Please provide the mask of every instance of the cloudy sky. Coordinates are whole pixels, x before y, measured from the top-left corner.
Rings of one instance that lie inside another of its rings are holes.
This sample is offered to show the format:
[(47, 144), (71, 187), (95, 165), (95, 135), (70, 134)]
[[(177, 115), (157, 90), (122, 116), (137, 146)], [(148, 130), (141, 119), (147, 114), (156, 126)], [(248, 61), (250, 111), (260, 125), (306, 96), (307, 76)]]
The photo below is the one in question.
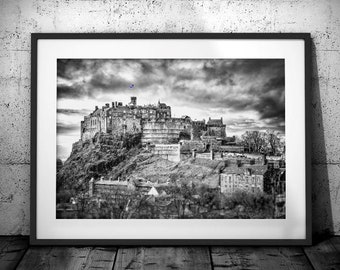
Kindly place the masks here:
[(57, 151), (58, 157), (64, 160), (69, 156), (73, 142), (79, 140), (80, 134), (80, 122), (84, 116), (92, 111), (96, 105), (100, 107), (113, 101), (121, 101), (125, 104), (129, 102), (131, 96), (136, 96), (138, 105), (156, 104), (159, 100), (171, 106), (173, 116), (189, 115), (193, 119), (222, 118), (227, 127), (227, 136), (240, 135), (247, 130), (262, 130), (271, 129), (276, 130), (284, 134), (285, 122), (284, 59), (232, 59), (198, 60), (144, 59), (140, 60), (82, 59), (59, 59), (57, 63)]

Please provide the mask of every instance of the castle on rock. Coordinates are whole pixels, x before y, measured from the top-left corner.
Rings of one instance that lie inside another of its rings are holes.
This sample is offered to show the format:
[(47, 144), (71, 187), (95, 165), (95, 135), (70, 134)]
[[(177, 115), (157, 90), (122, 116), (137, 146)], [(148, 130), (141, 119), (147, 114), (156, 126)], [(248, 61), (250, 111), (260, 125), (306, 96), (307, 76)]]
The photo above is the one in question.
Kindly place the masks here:
[(171, 116), (171, 107), (159, 101), (156, 105), (137, 105), (137, 97), (131, 97), (131, 101), (125, 105), (121, 102), (114, 102), (105, 104), (102, 108), (95, 107), (95, 110), (84, 118), (81, 122), (81, 140), (85, 141), (94, 137), (96, 133), (106, 133), (115, 135), (134, 134), (141, 133), (143, 144), (165, 144), (178, 143), (181, 139), (192, 140), (200, 139), (203, 136), (209, 138), (218, 138), (222, 139), (226, 137), (225, 125), (222, 118), (218, 119), (210, 119), (206, 122), (205, 120), (197, 121), (192, 120), (189, 116), (184, 116), (177, 118)]

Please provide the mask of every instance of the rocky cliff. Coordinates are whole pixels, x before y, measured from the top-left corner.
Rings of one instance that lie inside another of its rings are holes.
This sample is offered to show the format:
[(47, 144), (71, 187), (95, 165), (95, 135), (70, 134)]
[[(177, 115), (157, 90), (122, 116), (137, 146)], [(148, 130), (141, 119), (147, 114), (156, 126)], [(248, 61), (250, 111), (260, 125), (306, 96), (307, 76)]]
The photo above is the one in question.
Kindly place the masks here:
[(57, 194), (67, 193), (67, 197), (73, 196), (77, 193), (87, 190), (89, 180), (93, 177), (96, 179), (102, 176), (106, 178), (118, 179), (119, 177), (123, 179), (135, 179), (141, 178), (153, 182), (163, 183), (168, 181), (173, 183), (179, 181), (182, 183), (204, 183), (214, 187), (218, 186), (218, 176), (220, 171), (224, 166), (224, 162), (197, 159), (195, 160), (189, 158), (178, 163), (171, 162), (154, 155), (149, 151), (141, 147), (140, 138), (139, 134), (120, 136), (121, 137), (105, 134), (97, 134), (93, 139), (85, 142), (80, 141), (74, 144), (70, 157), (69, 157), (58, 171), (57, 176)]
[(86, 190), (88, 181), (93, 177), (96, 178), (107, 175), (119, 164), (138, 154), (141, 150), (140, 139), (140, 134), (127, 135), (123, 136), (115, 136), (107, 134), (97, 134), (92, 140), (84, 141), (86, 142), (79, 141), (73, 144), (72, 151), (69, 157), (59, 169), (57, 173), (57, 192), (64, 190), (72, 191), (70, 193)]

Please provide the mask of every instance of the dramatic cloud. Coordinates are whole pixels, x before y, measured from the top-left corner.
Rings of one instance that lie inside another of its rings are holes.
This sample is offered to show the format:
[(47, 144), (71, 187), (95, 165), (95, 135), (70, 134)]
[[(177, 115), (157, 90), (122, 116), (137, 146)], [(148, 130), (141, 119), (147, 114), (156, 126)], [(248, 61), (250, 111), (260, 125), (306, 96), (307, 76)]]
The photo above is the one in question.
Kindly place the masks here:
[(58, 130), (64, 134), (74, 134), (75, 130), (79, 130), (82, 117), (90, 112), (96, 106), (100, 106), (115, 101), (129, 102), (130, 96), (136, 96), (138, 104), (156, 103), (159, 99), (172, 107), (172, 114), (176, 116), (188, 115), (195, 119), (201, 119), (211, 117), (222, 117), (227, 126), (227, 135), (239, 134), (247, 130), (273, 129), (284, 133), (285, 125), (285, 84), (284, 59), (188, 59), (182, 60), (174, 59), (59, 59), (57, 63)]
[(74, 133), (78, 131), (79, 131), (79, 126), (81, 125), (75, 125), (69, 124), (69, 125), (62, 123), (57, 123), (57, 133), (60, 134), (65, 134)]
[(125, 93), (129, 91), (129, 85), (136, 85), (133, 94), (137, 95), (148, 91), (153, 96), (158, 96), (167, 92), (167, 96), (188, 102), (187, 106), (201, 106), (214, 108), (218, 107), (236, 111), (251, 110), (257, 111), (263, 119), (278, 117), (284, 119), (284, 61), (279, 59), (215, 60), (79, 60), (58, 60), (58, 98), (70, 99), (89, 98), (95, 98), (106, 94)]
[(156, 68), (164, 69), (161, 61), (151, 63), (147, 61), (131, 60), (130, 61), (124, 60), (58, 60), (57, 96), (64, 99), (71, 98), (95, 98), (99, 95), (122, 93), (126, 92), (131, 84), (138, 86), (137, 91), (143, 91), (157, 84), (161, 84), (164, 80), (165, 72), (161, 73)]
[(88, 114), (92, 111), (91, 110), (81, 109), (83, 110), (71, 109), (64, 109), (58, 108), (57, 111), (58, 114), (73, 115), (79, 115), (83, 116)]
[(57, 147), (58, 159), (59, 157), (62, 161), (63, 160), (67, 159), (69, 155), (69, 151), (68, 147), (66, 147), (62, 145), (59, 145), (58, 143)]
[(208, 108), (226, 108), (230, 111), (255, 111), (260, 114), (261, 119), (276, 117), (284, 119), (284, 64), (283, 60), (244, 60), (222, 61), (216, 60), (205, 63), (203, 69), (203, 73), (207, 76), (203, 77), (193, 75), (190, 79), (184, 80), (178, 79), (174, 85), (173, 94), (190, 102), (192, 106), (202, 106)]

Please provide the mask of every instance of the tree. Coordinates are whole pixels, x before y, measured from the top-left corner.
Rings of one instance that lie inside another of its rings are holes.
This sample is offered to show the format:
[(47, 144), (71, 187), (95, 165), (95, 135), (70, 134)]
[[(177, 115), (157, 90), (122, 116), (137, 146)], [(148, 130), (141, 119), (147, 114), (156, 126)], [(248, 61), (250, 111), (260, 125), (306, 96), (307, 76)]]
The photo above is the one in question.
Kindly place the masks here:
[(190, 140), (191, 138), (191, 136), (189, 132), (185, 131), (181, 131), (179, 134), (179, 139), (182, 140)]
[(275, 155), (279, 152), (280, 146), (280, 140), (278, 136), (278, 132), (276, 131), (271, 130), (267, 130), (266, 132), (266, 136), (265, 136), (267, 143), (268, 148), (268, 152), (273, 155)]
[(250, 152), (254, 152), (256, 153), (265, 151), (266, 145), (265, 133), (258, 131), (246, 131), (241, 137), (244, 145), (247, 146)]

